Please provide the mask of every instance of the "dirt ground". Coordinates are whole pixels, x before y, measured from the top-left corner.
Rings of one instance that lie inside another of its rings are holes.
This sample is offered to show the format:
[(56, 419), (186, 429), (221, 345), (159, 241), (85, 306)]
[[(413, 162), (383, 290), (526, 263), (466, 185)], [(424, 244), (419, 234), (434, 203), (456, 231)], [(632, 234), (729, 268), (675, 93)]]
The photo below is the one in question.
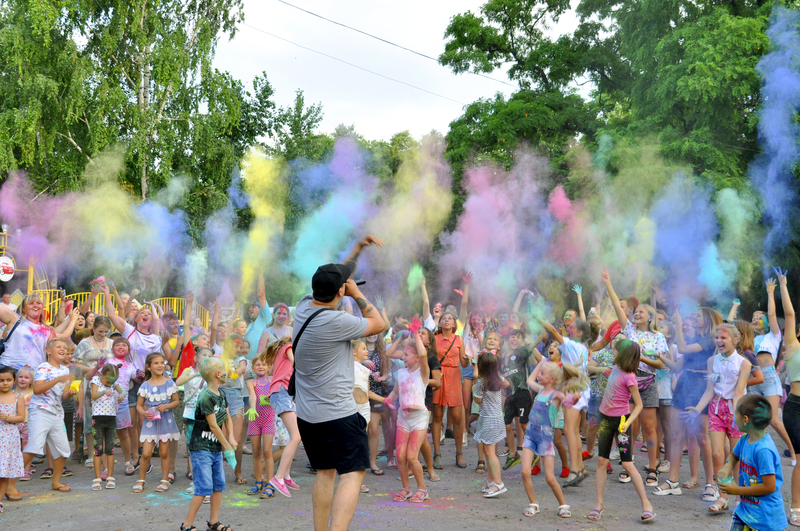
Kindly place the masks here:
[[(572, 506), (573, 518), (558, 518), (556, 501), (545, 482), (543, 473), (533, 479), (542, 512), (530, 519), (521, 513), (528, 503), (521, 481), (519, 464), (502, 475), (509, 492), (494, 499), (484, 499), (480, 492), (484, 476), (476, 473), (477, 449), (472, 439), (465, 451), (468, 467), (462, 470), (455, 467), (455, 446), (451, 439), (442, 445), (444, 469), (439, 483), (428, 483), (431, 499), (422, 504), (396, 503), (391, 496), (401, 488), (396, 470), (387, 469), (385, 457), (378, 463), (387, 473), (379, 478), (368, 471), (365, 482), (371, 492), (361, 495), (351, 529), (448, 531), (466, 529), (512, 529), (526, 527), (584, 531), (612, 529), (616, 531), (639, 529), (643, 526), (677, 530), (696, 528), (715, 530), (729, 529), (732, 512), (712, 516), (701, 498), (702, 487), (684, 491), (683, 496), (649, 497), (657, 515), (655, 522), (646, 525), (640, 522), (641, 506), (632, 484), (620, 484), (616, 479), (621, 466), (613, 462), (614, 474), (608, 476), (605, 498), (606, 509), (600, 522), (589, 521), (586, 516), (594, 504), (596, 458), (586, 463), (589, 476), (580, 486), (565, 489), (566, 502)], [(5, 502), (5, 513), (0, 516), (0, 529), (37, 530), (48, 529), (94, 531), (119, 530), (178, 530), (185, 517), (191, 496), (183, 491), (191, 484), (186, 477), (186, 458), (179, 457), (177, 468), (178, 479), (168, 492), (161, 494), (154, 492), (161, 475), (158, 458), (142, 494), (136, 494), (131, 491), (136, 476), (128, 477), (117, 467), (117, 488), (113, 490), (91, 491), (93, 472), (72, 460), (67, 463), (75, 474), (64, 481), (74, 489), (67, 494), (49, 491), (50, 481), (38, 479), (38, 473), (31, 482), (17, 483), (25, 496), (22, 502)], [(244, 468), (249, 486), (236, 486), (233, 472), (226, 464), (227, 482), (220, 518), (234, 530), (313, 530), (311, 491), (314, 476), (308, 472), (306, 456), (301, 445), (293, 467), (293, 477), (301, 487), (290, 499), (277, 494), (273, 499), (263, 500), (247, 494), (246, 489), (252, 485), (252, 459), (245, 455)], [(785, 480), (782, 490), (788, 508), (791, 467), (788, 459), (783, 458)], [(204, 505), (195, 523), (200, 531), (205, 531), (209, 508)], [(684, 458), (680, 481), (688, 480), (688, 461)], [(636, 464), (641, 471), (645, 461), (643, 453), (637, 453)], [(779, 438), (773, 437), (782, 453), (783, 446)]]

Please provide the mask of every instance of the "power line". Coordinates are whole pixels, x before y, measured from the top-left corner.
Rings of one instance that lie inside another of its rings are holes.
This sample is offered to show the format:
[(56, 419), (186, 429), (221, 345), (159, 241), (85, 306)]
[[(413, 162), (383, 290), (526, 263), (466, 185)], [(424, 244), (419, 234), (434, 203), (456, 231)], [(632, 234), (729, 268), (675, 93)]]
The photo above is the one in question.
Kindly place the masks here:
[(415, 89), (446, 100), (459, 104), (463, 106), (468, 104), (408, 83), (376, 72), (336, 57), (302, 45), (256, 27), (244, 23), (241, 25), (260, 32), (303, 49), (329, 58), (377, 76)]
[[(331, 23), (359, 33), (411, 53), (427, 59), (432, 60), (440, 65), (438, 58), (433, 57), (398, 44), (388, 40), (342, 23), (328, 18), (308, 10), (292, 4), (283, 0), (277, 0), (281, 3)], [(470, 74), (497, 82), (509, 86), (516, 88), (516, 85), (482, 74), (474, 72), (467, 72)]]

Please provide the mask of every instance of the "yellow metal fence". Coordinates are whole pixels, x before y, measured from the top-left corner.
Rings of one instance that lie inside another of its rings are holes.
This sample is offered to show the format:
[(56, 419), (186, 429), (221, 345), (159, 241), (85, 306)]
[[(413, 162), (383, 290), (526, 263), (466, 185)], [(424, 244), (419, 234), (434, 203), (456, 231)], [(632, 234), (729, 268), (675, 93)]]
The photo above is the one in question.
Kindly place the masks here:
[[(61, 290), (53, 289), (47, 290), (37, 290), (33, 293), (40, 295), (44, 302), (45, 313), (47, 320), (52, 322), (52, 317), (56, 315), (61, 305)], [(172, 311), (176, 313), (180, 321), (183, 321), (183, 317), (186, 306), (186, 300), (182, 298), (177, 298), (167, 297), (154, 300), (154, 302), (161, 306), (164, 311)], [(194, 302), (192, 312), (192, 318), (200, 317), (203, 328), (208, 329), (209, 321), (209, 313), (208, 309)], [(106, 315), (104, 295), (100, 294), (93, 301), (89, 310), (99, 315)], [(81, 292), (83, 293), (68, 294), (67, 298), (74, 300), (76, 307), (82, 306), (91, 296), (91, 292)], [(114, 295), (111, 295), (112, 303), (116, 304)]]

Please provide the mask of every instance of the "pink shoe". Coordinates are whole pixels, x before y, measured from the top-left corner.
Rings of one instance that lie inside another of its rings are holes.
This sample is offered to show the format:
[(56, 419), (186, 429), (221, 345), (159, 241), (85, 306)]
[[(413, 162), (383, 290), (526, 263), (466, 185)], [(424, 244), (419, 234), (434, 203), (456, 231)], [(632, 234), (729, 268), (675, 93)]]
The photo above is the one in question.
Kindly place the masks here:
[(291, 477), (284, 477), (284, 482), (289, 489), (296, 490), (300, 490), (299, 486), (296, 482), (295, 483)]
[(22, 476), (19, 479), (19, 481), (29, 481), (32, 479), (32, 475), (31, 472), (24, 472)]
[(108, 469), (103, 469), (103, 471), (101, 473), (101, 480), (106, 481), (108, 477)]
[(288, 489), (284, 481), (280, 480), (276, 477), (273, 477), (269, 482), (272, 486), (276, 488), (281, 494), (287, 497), (291, 497), (291, 494)]

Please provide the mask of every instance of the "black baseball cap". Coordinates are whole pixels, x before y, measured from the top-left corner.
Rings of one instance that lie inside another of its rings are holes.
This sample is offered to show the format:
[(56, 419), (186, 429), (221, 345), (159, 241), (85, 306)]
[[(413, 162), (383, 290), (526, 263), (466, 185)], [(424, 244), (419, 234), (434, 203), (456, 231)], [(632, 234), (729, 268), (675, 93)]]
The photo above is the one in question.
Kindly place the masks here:
[(349, 267), (343, 264), (328, 264), (319, 267), (312, 278), (312, 289), (314, 299), (327, 302), (333, 299), (338, 291), (346, 282), (350, 277), (352, 273)]

